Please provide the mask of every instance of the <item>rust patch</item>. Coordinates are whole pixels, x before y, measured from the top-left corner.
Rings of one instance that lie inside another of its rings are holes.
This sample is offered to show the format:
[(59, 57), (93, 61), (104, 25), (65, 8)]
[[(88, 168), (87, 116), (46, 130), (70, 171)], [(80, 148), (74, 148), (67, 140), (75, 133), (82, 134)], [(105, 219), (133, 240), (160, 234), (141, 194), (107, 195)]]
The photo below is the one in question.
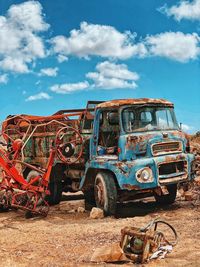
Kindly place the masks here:
[(132, 190), (139, 190), (140, 188), (140, 187), (136, 185), (124, 184), (121, 186), (125, 189)]
[(164, 99), (160, 99), (144, 98), (139, 98), (137, 99), (123, 99), (115, 100), (104, 102), (100, 104), (97, 105), (97, 108), (117, 107), (124, 105), (130, 105), (147, 104), (160, 104), (165, 105), (171, 107), (175, 106), (170, 102)]

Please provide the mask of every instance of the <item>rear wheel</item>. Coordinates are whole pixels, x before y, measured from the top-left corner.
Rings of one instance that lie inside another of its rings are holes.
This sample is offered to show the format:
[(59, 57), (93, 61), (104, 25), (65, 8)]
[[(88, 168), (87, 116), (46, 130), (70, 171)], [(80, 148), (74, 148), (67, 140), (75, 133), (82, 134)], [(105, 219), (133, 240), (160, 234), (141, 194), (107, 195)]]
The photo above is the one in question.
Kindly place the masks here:
[[(55, 205), (60, 203), (62, 196), (62, 177), (63, 173), (62, 172), (62, 167), (59, 165), (55, 165), (57, 166), (53, 166), (50, 177), (50, 181), (48, 186), (49, 192), (50, 190), (50, 195), (46, 196), (45, 198), (47, 202), (51, 205)], [(40, 173), (34, 170), (25, 170), (24, 175), (24, 176), (28, 183), (29, 182), (34, 178), (39, 175), (40, 175)], [(34, 185), (36, 185), (35, 183)]]
[(112, 174), (104, 172), (100, 172), (96, 175), (94, 189), (94, 193), (96, 205), (99, 208), (103, 210), (105, 215), (115, 215), (116, 210), (117, 198), (117, 190), (115, 182)]
[(51, 205), (54, 205), (59, 204), (62, 198), (62, 191), (63, 187), (62, 185), (63, 169), (61, 165), (60, 164), (56, 164), (58, 165), (53, 166), (50, 177), (50, 179), (48, 188), (50, 192), (50, 195), (46, 197), (47, 202)]
[(60, 203), (62, 196), (62, 182), (50, 182), (49, 185), (50, 194), (47, 198), (47, 200), (50, 205), (55, 205)]
[(168, 191), (168, 194), (159, 196), (160, 195), (155, 194), (154, 196), (157, 203), (163, 205), (171, 204), (174, 203), (175, 199), (176, 199), (177, 189), (177, 185), (175, 184), (171, 185), (166, 186)]

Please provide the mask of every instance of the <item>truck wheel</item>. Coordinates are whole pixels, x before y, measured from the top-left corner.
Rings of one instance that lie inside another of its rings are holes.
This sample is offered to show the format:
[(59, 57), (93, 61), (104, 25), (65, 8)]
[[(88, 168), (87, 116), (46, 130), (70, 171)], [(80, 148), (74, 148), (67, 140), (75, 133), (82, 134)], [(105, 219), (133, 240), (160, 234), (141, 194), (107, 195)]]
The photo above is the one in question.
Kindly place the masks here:
[(92, 208), (93, 207), (95, 207), (96, 206), (94, 194), (94, 190), (91, 189), (91, 190), (84, 191), (85, 205), (85, 209), (90, 211)]
[(177, 189), (177, 185), (175, 184), (171, 185), (168, 185), (167, 188), (168, 191), (170, 193), (166, 195), (162, 195), (160, 196), (156, 194), (154, 195), (155, 199), (158, 204), (165, 205), (174, 203), (175, 199), (176, 199)]
[[(52, 172), (50, 181), (49, 186), (50, 195), (46, 197), (47, 202), (51, 205), (55, 205), (60, 203), (62, 195), (62, 185), (61, 181), (56, 181), (55, 176), (55, 171), (53, 170)], [(35, 177), (41, 174), (37, 171), (31, 170), (28, 174), (26, 178), (26, 181), (29, 183)], [(36, 185), (38, 184), (33, 184)]]
[(47, 202), (51, 205), (54, 205), (59, 204), (62, 198), (62, 176), (63, 174), (62, 169), (60, 165), (57, 165), (53, 167), (51, 172), (49, 185), (48, 188), (50, 192), (50, 195), (46, 197)]
[(103, 172), (99, 172), (96, 176), (95, 180), (94, 193), (96, 205), (99, 208), (103, 210), (105, 215), (115, 215), (116, 210), (117, 198), (117, 190), (113, 176), (111, 174)]
[(60, 182), (50, 182), (49, 185), (50, 194), (47, 198), (48, 203), (51, 205), (55, 205), (60, 203), (62, 196), (62, 183)]

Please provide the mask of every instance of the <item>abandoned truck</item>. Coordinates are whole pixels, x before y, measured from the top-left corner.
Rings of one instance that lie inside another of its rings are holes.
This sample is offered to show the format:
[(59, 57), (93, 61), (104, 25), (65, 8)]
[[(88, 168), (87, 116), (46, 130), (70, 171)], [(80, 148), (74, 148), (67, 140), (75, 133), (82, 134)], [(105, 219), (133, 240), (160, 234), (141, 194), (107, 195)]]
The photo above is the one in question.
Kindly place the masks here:
[(25, 115), (9, 116), (3, 123), (3, 133), (8, 142), (19, 138), (23, 139), (22, 158), (28, 165), (23, 170), (24, 177), (29, 180), (31, 176), (35, 175), (34, 171), (29, 169), (28, 163), (38, 167), (45, 168), (52, 145), (56, 147), (57, 154), (51, 174), (49, 188), (51, 194), (48, 201), (52, 204), (59, 204), (63, 192), (75, 192), (82, 190), (85, 197), (86, 205), (95, 205), (104, 210), (105, 214), (110, 215), (114, 214), (116, 210), (117, 201), (131, 200), (152, 195), (158, 203), (169, 204), (175, 201), (178, 184), (187, 183), (193, 179), (195, 174), (195, 167), (194, 156), (190, 153), (189, 142), (177, 123), (172, 102), (161, 99), (125, 99), (105, 102), (97, 101), (88, 101), (86, 109), (66, 110), (61, 110), (51, 116), (39, 116)]

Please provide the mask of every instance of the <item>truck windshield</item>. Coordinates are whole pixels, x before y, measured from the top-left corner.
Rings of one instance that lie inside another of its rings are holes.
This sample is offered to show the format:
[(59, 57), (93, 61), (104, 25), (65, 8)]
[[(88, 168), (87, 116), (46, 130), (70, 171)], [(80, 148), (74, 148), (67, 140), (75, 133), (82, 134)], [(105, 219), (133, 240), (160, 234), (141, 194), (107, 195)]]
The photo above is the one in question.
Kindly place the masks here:
[(131, 107), (125, 108), (122, 112), (122, 117), (123, 127), (126, 132), (150, 131), (159, 130), (177, 130), (179, 129), (174, 112), (173, 108), (167, 107), (146, 107), (142, 106), (144, 107), (136, 107), (138, 108)]

